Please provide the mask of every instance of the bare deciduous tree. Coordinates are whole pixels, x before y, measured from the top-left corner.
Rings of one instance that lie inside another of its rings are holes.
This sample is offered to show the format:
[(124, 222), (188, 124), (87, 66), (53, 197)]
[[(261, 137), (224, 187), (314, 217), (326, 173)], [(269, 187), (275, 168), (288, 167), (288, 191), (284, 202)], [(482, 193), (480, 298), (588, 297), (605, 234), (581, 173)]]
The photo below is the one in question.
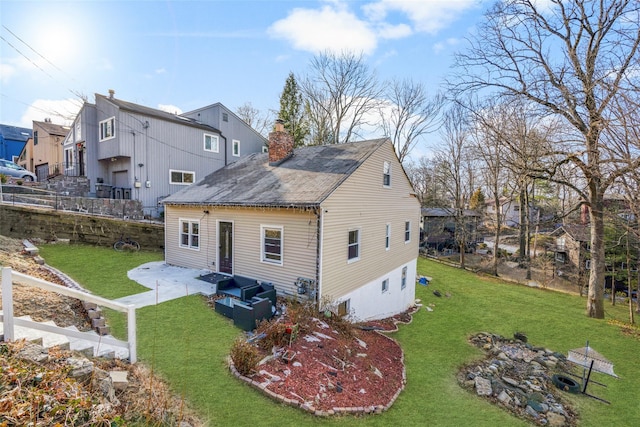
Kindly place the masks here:
[(273, 125), (273, 115), (269, 110), (265, 113), (256, 108), (250, 102), (246, 102), (236, 109), (236, 113), (238, 117), (263, 136), (268, 135)]
[(401, 163), (424, 135), (438, 129), (438, 116), (443, 104), (443, 97), (439, 95), (430, 97), (424, 85), (409, 79), (404, 80), (393, 80), (385, 84), (386, 90), (386, 100), (382, 102), (379, 108), (382, 129), (385, 135), (389, 136), (393, 143)]
[(372, 125), (367, 121), (377, 108), (382, 91), (375, 74), (367, 66), (362, 55), (356, 55), (352, 53), (343, 53), (339, 55), (331, 53), (324, 53), (314, 57), (311, 61), (310, 72), (301, 82), (301, 90), (307, 103), (307, 114), (310, 122), (312, 142), (318, 144), (333, 144), (349, 142), (360, 130), (364, 125)]
[(640, 165), (637, 155), (630, 163), (612, 147), (608, 146), (601, 136), (617, 117), (610, 113), (615, 100), (626, 97), (637, 97), (640, 35), (640, 21), (639, 2), (631, 0), (614, 0), (603, 2), (594, 2), (551, 0), (543, 3), (527, 0), (506, 0), (496, 4), (487, 14), (468, 50), (457, 56), (458, 73), (450, 88), (457, 90), (495, 90), (504, 95), (524, 98), (539, 105), (545, 112), (559, 116), (574, 129), (575, 138), (557, 145), (555, 150), (556, 166), (571, 164), (582, 174), (582, 183), (564, 182), (554, 174), (554, 168), (540, 175), (573, 188), (589, 208), (591, 235), (591, 267), (586, 312), (589, 317), (604, 318), (604, 285), (605, 257), (603, 240), (604, 228), (604, 197), (607, 190), (617, 178)]

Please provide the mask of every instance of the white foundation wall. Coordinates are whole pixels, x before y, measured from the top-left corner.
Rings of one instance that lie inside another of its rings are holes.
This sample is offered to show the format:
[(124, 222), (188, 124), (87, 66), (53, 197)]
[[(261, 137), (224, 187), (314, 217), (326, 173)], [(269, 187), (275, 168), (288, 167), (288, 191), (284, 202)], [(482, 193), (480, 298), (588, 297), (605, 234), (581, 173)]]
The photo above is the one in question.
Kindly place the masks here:
[[(417, 259), (403, 265), (380, 277), (339, 298), (337, 302), (343, 302), (349, 299), (349, 313), (354, 321), (361, 321), (387, 318), (405, 311), (415, 303), (415, 291)], [(406, 288), (401, 289), (402, 268), (406, 266), (407, 268)], [(389, 286), (387, 292), (382, 292), (382, 283), (384, 279), (389, 279)]]

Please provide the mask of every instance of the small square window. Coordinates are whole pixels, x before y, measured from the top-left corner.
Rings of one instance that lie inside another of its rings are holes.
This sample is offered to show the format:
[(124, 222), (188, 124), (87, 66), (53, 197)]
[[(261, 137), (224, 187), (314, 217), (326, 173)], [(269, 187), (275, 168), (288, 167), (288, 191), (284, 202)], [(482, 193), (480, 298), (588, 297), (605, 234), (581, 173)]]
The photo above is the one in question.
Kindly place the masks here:
[(199, 249), (199, 221), (180, 220), (180, 246), (185, 248), (194, 249)]
[(350, 309), (350, 299), (347, 299), (339, 304), (338, 307), (338, 316), (343, 317), (341, 316), (345, 316), (349, 313)]
[(219, 151), (219, 137), (216, 135), (204, 134), (204, 151), (208, 151), (218, 153)]
[(382, 293), (383, 293), (387, 292), (389, 287), (389, 281), (388, 279), (384, 279), (382, 282), (382, 289), (381, 287)]

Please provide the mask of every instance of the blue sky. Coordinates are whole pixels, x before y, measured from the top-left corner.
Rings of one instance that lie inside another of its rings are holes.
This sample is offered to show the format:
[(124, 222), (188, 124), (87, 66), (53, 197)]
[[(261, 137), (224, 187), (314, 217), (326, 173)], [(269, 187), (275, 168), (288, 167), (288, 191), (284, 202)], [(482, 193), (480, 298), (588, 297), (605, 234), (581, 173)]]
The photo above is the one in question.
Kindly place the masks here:
[(31, 121), (50, 117), (54, 123), (64, 124), (65, 117), (73, 117), (79, 108), (78, 95), (84, 95), (93, 103), (95, 93), (107, 95), (112, 88), (117, 98), (155, 108), (184, 112), (219, 102), (234, 110), (248, 102), (260, 110), (278, 109), (280, 92), (289, 73), (304, 74), (313, 55), (326, 50), (363, 52), (369, 65), (381, 79), (408, 78), (422, 82), (434, 93), (450, 67), (453, 53), (464, 46), (464, 37), (472, 31), (488, 3), (482, 0), (429, 0), (295, 1), (291, 0), (111, 1), (61, 1), (0, 0), (0, 123), (31, 128)]

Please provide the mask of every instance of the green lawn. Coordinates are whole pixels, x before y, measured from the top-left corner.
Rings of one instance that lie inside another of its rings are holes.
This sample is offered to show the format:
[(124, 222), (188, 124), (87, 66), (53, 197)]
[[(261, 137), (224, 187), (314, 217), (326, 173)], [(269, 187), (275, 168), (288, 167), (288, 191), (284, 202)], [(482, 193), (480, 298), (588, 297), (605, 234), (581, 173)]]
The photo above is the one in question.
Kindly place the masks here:
[[(138, 357), (168, 380), (176, 392), (185, 397), (213, 426), (249, 425), (258, 426), (342, 425), (371, 426), (517, 426), (526, 424), (459, 387), (455, 379), (458, 366), (483, 355), (466, 342), (468, 336), (480, 331), (488, 331), (510, 337), (516, 331), (525, 331), (533, 345), (546, 347), (566, 354), (569, 349), (583, 347), (588, 339), (591, 346), (611, 360), (620, 380), (597, 373), (593, 378), (609, 387), (590, 386), (591, 392), (613, 403), (608, 405), (587, 397), (568, 395), (580, 412), (580, 426), (637, 426), (640, 419), (640, 338), (622, 335), (619, 327), (607, 323), (608, 318), (627, 322), (629, 312), (625, 305), (607, 306), (607, 320), (593, 320), (584, 316), (585, 300), (578, 297), (509, 284), (421, 259), (418, 266), (419, 273), (434, 278), (429, 287), (417, 286), (416, 295), (424, 304), (435, 303), (434, 311), (419, 310), (410, 325), (403, 325), (394, 335), (404, 349), (408, 384), (388, 413), (375, 416), (320, 419), (274, 402), (231, 376), (224, 362), (232, 342), (240, 333), (230, 322), (207, 307), (202, 298), (193, 296), (138, 310)], [(45, 246), (40, 251), (48, 263), (64, 271), (97, 294), (112, 297), (139, 292), (144, 289), (128, 280), (125, 273), (136, 265), (160, 259), (160, 254), (126, 254), (94, 247), (62, 246)], [(451, 293), (451, 298), (433, 296), (433, 289)]]

